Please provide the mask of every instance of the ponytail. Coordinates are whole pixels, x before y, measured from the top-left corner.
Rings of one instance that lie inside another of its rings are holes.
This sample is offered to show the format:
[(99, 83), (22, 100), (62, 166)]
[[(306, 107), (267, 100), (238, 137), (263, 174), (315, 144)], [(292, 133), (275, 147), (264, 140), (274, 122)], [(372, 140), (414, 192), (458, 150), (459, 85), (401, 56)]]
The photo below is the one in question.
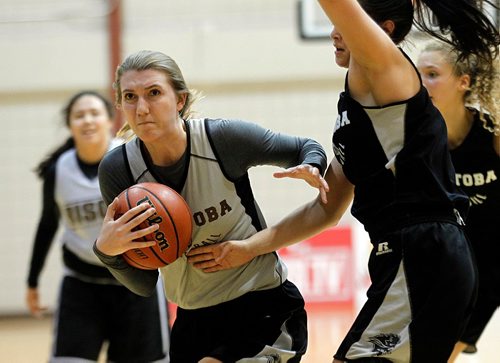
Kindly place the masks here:
[[(500, 41), (500, 35), (497, 28), (478, 6), (479, 1), (475, 0), (415, 0), (415, 9), (416, 13), (415, 22), (415, 26), (420, 30), (453, 46), (458, 53), (459, 57), (459, 61), (467, 60), (470, 56), (475, 56), (483, 64), (487, 67), (492, 67), (493, 60), (498, 56)], [(490, 0), (482, 0), (481, 3), (485, 3), (497, 8)]]

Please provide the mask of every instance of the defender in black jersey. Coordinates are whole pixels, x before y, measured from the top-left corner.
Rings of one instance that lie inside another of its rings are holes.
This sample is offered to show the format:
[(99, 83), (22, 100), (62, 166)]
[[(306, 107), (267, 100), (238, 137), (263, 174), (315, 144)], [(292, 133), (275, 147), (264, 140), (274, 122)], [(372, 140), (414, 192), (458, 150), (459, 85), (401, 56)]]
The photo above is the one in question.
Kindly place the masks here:
[(40, 315), (44, 309), (40, 304), (37, 286), (40, 273), (60, 223), (63, 228), (61, 239), (64, 270), (57, 309), (55, 315), (53, 348), (49, 362), (97, 361), (104, 343), (108, 342), (106, 355), (110, 362), (168, 362), (168, 326), (166, 300), (161, 290), (147, 298), (136, 295), (118, 282), (92, 251), (92, 246), (99, 233), (106, 208), (100, 192), (97, 175), (99, 162), (107, 151), (118, 144), (111, 139), (113, 105), (106, 99), (94, 91), (83, 91), (74, 95), (63, 110), (66, 123), (72, 136), (39, 165), (37, 173), (43, 180), (43, 208), (34, 242), (28, 279), (27, 304), (33, 315)]
[[(146, 296), (153, 292), (159, 271), (140, 270), (127, 264), (120, 254), (131, 248), (152, 246), (155, 242), (136, 242), (136, 238), (147, 235), (156, 229), (157, 224), (135, 232), (136, 226), (155, 213), (146, 203), (140, 204), (115, 221), (116, 196), (129, 186), (144, 181), (164, 183), (177, 190), (187, 202), (193, 212), (193, 231), (190, 251), (206, 245), (216, 245), (228, 239), (244, 239), (267, 226), (253, 194), (248, 172), (252, 166), (273, 165), (289, 168), (294, 177), (304, 179), (324, 193), (326, 186), (321, 176), (326, 166), (326, 153), (315, 140), (276, 133), (249, 122), (221, 119), (196, 119), (189, 117), (193, 95), (187, 87), (179, 68), (171, 58), (159, 52), (141, 51), (127, 57), (118, 69), (116, 78), (117, 100), (127, 121), (121, 133), (127, 134), (127, 128), (135, 134), (126, 143), (107, 154), (99, 166), (99, 179), (103, 198), (109, 205), (103, 227), (95, 245), (95, 252), (117, 278), (134, 292)], [(185, 255), (160, 270), (167, 298), (178, 305), (177, 316), (172, 328), (170, 358), (172, 363), (223, 362), (299, 362), (307, 347), (307, 321), (303, 298), (295, 285), (287, 279), (287, 268), (277, 253), (267, 253), (231, 270), (206, 273), (193, 266)]]
[[(465, 58), (471, 53), (476, 54), (486, 68), (490, 67), (500, 42), (498, 30), (471, 1), (461, 0), (386, 0), (319, 0), (323, 9), (334, 25), (345, 46), (337, 55), (348, 56), (348, 67), (345, 88), (338, 102), (338, 114), (332, 139), (335, 156), (325, 176), (330, 186), (327, 204), (322, 204), (318, 198), (291, 214), (277, 225), (266, 229), (243, 241), (227, 241), (224, 245), (202, 248), (207, 257), (200, 265), (218, 270), (237, 267), (241, 262), (306, 238), (337, 222), (352, 201), (352, 214), (363, 223), (370, 236), (373, 247), (369, 262), (369, 270), (372, 283), (367, 293), (368, 299), (336, 353), (333, 362), (398, 362), (403, 363), (446, 362), (471, 310), (476, 288), (476, 274), (469, 244), (464, 234), (462, 217), (466, 214), (469, 198), (457, 187), (447, 143), (446, 126), (440, 113), (433, 105), (411, 60), (395, 45), (403, 40), (412, 27), (415, 12), (432, 11), (439, 26), (453, 33), (451, 41)], [(436, 27), (425, 22), (432, 17), (425, 16), (414, 19), (419, 26), (431, 34)], [(341, 66), (346, 59), (337, 59)]]
[[(457, 60), (458, 54), (447, 44), (434, 41), (425, 46), (418, 59), (418, 68), (432, 101), (441, 112), (447, 125), (448, 141), (455, 170), (456, 184), (469, 195), (470, 209), (466, 221), (465, 231), (471, 241), (477, 265), (479, 286), (478, 295), (473, 312), (465, 330), (455, 348), (449, 363), (453, 362), (461, 351), (472, 353), (477, 351), (476, 344), (487, 324), (500, 304), (500, 269), (498, 263), (500, 259), (500, 228), (497, 220), (500, 215), (500, 113), (499, 100), (494, 97), (499, 94), (500, 86), (499, 66), (488, 72), (481, 70), (473, 57), (467, 62)], [(474, 103), (480, 110), (470, 107)]]

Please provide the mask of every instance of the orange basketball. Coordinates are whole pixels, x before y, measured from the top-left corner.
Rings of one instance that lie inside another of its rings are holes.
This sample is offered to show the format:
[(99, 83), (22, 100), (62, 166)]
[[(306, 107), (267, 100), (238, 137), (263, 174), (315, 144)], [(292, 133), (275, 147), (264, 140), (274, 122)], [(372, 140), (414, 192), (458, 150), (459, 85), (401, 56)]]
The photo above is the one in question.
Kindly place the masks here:
[(132, 208), (142, 203), (148, 203), (155, 208), (156, 213), (138, 226), (139, 230), (157, 223), (160, 228), (153, 233), (142, 238), (142, 240), (156, 240), (156, 245), (144, 248), (136, 248), (126, 251), (123, 255), (124, 259), (131, 265), (138, 268), (148, 270), (156, 269), (172, 263), (186, 251), (191, 241), (192, 229), (192, 217), (190, 209), (183, 197), (169, 187), (163, 184), (147, 182), (134, 185), (125, 190), (118, 196), (119, 204), (115, 216), (115, 220)]

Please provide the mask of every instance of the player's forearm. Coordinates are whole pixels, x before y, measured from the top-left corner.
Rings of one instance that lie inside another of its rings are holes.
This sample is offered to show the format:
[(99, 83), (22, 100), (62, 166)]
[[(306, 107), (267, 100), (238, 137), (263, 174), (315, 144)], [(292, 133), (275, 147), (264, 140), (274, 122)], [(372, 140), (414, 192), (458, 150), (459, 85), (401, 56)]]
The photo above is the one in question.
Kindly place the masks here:
[(340, 218), (336, 218), (334, 214), (329, 214), (324, 205), (319, 199), (315, 199), (296, 210), (275, 225), (265, 229), (248, 238), (247, 243), (248, 249), (252, 255), (256, 256), (272, 252), (299, 242), (319, 233), (326, 228), (336, 225)]
[(322, 203), (319, 196), (313, 200), (294, 211), (284, 218), (277, 224), (261, 231), (251, 237), (247, 241), (247, 249), (254, 257), (262, 254), (269, 253), (304, 240), (316, 234), (329, 227), (337, 225), (352, 201), (354, 194), (354, 187), (345, 177), (342, 171), (342, 167), (334, 160), (333, 160), (325, 175), (325, 179), (330, 186), (329, 192), (327, 194), (327, 203)]
[(129, 265), (125, 261), (121, 256), (109, 256), (101, 252), (94, 242), (93, 251), (116, 279), (134, 293), (141, 296), (150, 296), (154, 293), (158, 277), (158, 270), (140, 270)]

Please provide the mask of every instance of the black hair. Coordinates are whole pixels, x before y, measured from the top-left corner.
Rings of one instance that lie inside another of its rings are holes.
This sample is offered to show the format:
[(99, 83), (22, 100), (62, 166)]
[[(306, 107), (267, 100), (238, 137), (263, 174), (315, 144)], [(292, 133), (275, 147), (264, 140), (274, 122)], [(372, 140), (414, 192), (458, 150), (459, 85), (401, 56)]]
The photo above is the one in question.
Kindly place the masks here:
[(75, 94), (70, 98), (65, 106), (62, 111), (64, 119), (66, 126), (69, 126), (70, 120), (70, 116), (72, 108), (78, 99), (82, 97), (87, 95), (94, 96), (98, 98), (102, 101), (105, 106), (107, 112), (110, 119), (113, 119), (114, 115), (114, 107), (112, 103), (105, 97), (99, 93), (95, 91), (91, 90), (85, 90), (79, 92)]
[(481, 5), (488, 4), (496, 8), (498, 7), (489, 0), (415, 0), (417, 14), (415, 22), (416, 27), (424, 32), (453, 46), (459, 56), (459, 61), (466, 60), (471, 56), (477, 57), (482, 64), (492, 64), (494, 59), (498, 56), (500, 41), (500, 35), (498, 29), (481, 9)]
[(392, 20), (396, 26), (391, 36), (392, 40), (397, 44), (401, 42), (410, 31), (413, 23), (420, 30), (453, 46), (459, 55), (459, 60), (465, 60), (471, 56), (477, 57), (484, 66), (490, 67), (498, 54), (500, 42), (500, 34), (497, 28), (481, 9), (481, 5), (488, 4), (495, 8), (498, 8), (489, 0), (414, 0), (414, 4), (409, 0), (358, 0), (362, 7), (379, 25), (388, 20)]
[[(104, 103), (107, 113), (111, 120), (114, 116), (114, 108), (112, 103), (106, 98), (98, 92), (91, 90), (86, 90), (74, 94), (68, 101), (66, 105), (62, 110), (63, 119), (66, 126), (69, 127), (71, 110), (78, 99), (88, 95), (97, 97)], [(49, 153), (38, 165), (34, 170), (36, 174), (39, 178), (44, 179), (47, 172), (53, 163), (55, 163), (59, 157), (61, 155), (66, 151), (75, 147), (75, 143), (71, 135), (66, 141)]]
[(377, 24), (381, 25), (384, 21), (389, 20), (393, 21), (395, 25), (395, 29), (390, 35), (391, 39), (397, 44), (404, 40), (406, 36), (410, 31), (412, 26), (413, 21), (414, 9), (411, 1), (409, 0), (401, 1), (403, 0), (359, 0), (359, 2), (365, 11)]

